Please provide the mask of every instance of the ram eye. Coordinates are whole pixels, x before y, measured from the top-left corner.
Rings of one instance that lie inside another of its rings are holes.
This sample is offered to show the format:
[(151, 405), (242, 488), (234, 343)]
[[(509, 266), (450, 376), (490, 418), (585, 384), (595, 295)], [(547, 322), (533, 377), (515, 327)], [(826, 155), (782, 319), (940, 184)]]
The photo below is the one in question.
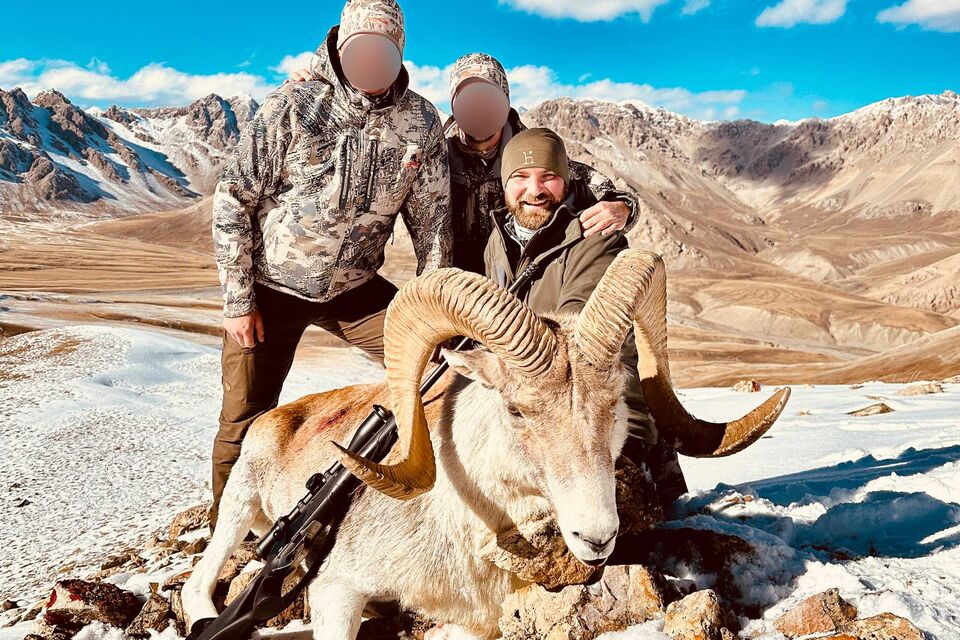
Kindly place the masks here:
[(509, 414), (514, 417), (523, 417), (521, 412), (516, 406), (512, 404), (508, 404), (506, 408)]

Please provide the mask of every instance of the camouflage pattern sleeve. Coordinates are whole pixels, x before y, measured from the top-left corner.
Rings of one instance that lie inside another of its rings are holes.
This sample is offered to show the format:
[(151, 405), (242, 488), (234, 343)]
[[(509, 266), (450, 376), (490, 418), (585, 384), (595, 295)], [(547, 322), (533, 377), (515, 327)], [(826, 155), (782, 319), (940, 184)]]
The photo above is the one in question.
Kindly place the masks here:
[(447, 145), (438, 116), (427, 134), (426, 151), (414, 183), (403, 204), (401, 211), (405, 224), (409, 231), (418, 262), (417, 274), (437, 268), (452, 266), (452, 223), (450, 209), (450, 178)]
[(262, 199), (273, 194), (278, 187), (288, 143), (291, 135), (289, 96), (281, 89), (271, 93), (242, 132), (238, 144), (215, 190), (212, 215), (212, 229), (218, 269), (224, 300), (224, 317), (232, 318), (250, 314), (256, 309), (253, 289), (254, 271), (254, 252), (259, 240), (259, 225), (254, 223), (254, 217)]
[(620, 201), (626, 203), (630, 210), (626, 225), (623, 230), (624, 234), (636, 224), (639, 210), (636, 196), (629, 192), (617, 190), (611, 180), (599, 171), (588, 165), (570, 160), (571, 177), (575, 176), (584, 180), (598, 201)]

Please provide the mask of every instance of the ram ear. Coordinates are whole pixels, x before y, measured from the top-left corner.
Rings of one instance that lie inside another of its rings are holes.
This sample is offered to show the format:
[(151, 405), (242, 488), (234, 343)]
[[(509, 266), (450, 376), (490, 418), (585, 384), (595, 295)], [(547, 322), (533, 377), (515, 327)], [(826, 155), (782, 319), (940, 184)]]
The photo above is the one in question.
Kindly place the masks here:
[(479, 347), (466, 351), (454, 351), (447, 349), (441, 349), (441, 355), (455, 372), (479, 383), (488, 388), (501, 388), (505, 373), (503, 363), (490, 351), (485, 348)]

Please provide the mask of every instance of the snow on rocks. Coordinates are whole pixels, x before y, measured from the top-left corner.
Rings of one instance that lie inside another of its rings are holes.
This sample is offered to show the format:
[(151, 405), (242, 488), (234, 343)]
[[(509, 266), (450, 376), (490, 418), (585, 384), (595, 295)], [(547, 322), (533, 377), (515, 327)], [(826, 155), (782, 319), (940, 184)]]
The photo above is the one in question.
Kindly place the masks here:
[(848, 415), (856, 417), (866, 417), (894, 412), (894, 410), (885, 403), (881, 402), (866, 407), (848, 412)]

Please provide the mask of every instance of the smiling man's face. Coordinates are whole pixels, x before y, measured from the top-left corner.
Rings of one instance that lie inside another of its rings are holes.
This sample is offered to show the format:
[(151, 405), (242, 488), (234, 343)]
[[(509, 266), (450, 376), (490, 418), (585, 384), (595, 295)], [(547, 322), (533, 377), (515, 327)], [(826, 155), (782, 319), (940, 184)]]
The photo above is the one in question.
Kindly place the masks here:
[(506, 202), (509, 210), (520, 225), (528, 229), (538, 229), (547, 223), (554, 212), (566, 198), (566, 183), (562, 177), (546, 169), (537, 167), (519, 169), (510, 175), (504, 189)]

